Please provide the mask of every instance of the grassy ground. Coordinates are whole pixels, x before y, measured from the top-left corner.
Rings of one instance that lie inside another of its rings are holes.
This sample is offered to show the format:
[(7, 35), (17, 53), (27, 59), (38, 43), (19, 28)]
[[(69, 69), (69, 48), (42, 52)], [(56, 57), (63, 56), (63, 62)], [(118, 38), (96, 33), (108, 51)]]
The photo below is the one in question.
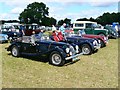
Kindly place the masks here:
[[(89, 56), (80, 56), (80, 60), (79, 61), (72, 64), (61, 67), (58, 67), (50, 65), (48, 63), (32, 60), (25, 58), (19, 57), (21, 58), (16, 58), (11, 55), (10, 56), (10, 52), (8, 52), (4, 49), (10, 44), (4, 44), (0, 45), (1, 48), (2, 46), (2, 59), (0, 59), (0, 62), (2, 62), (2, 87), (5, 88), (114, 88), (118, 86), (118, 40), (111, 39), (108, 44), (107, 47), (101, 49), (96, 53)], [(1, 54), (0, 56), (1, 58)]]

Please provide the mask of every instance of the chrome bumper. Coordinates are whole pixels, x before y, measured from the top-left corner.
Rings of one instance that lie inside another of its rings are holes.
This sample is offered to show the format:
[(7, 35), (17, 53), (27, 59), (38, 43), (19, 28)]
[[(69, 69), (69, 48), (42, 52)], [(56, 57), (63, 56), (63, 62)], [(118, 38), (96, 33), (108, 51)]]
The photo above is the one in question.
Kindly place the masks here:
[(79, 53), (81, 54), (78, 54), (68, 57), (65, 58), (65, 60), (69, 60), (77, 57), (81, 55), (83, 55), (83, 53)]

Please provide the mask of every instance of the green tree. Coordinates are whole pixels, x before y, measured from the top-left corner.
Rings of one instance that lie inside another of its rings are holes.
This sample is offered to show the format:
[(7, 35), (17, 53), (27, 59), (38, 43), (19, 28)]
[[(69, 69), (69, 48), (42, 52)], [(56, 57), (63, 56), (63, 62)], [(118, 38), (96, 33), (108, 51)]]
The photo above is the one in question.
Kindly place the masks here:
[(120, 18), (120, 13), (112, 13), (106, 12), (108, 13), (105, 13), (101, 16), (97, 17), (96, 20), (97, 22), (103, 25), (110, 24), (112, 24), (114, 22), (119, 22), (120, 24), (120, 20), (119, 16)]
[(120, 12), (116, 13), (112, 12), (114, 13), (105, 12), (107, 13), (102, 14), (104, 15), (99, 16), (95, 19), (91, 17), (90, 19), (84, 18), (77, 19), (76, 21), (93, 21), (98, 23), (102, 25), (111, 24), (114, 22), (119, 22), (120, 24), (120, 17), (119, 19), (120, 15)]
[(46, 17), (42, 19), (42, 25), (47, 26), (57, 25), (56, 24), (57, 20), (52, 17)]
[(71, 19), (65, 18), (64, 20), (64, 24), (65, 23), (69, 25), (71, 24)]
[(58, 25), (61, 25), (65, 22), (63, 20), (59, 20), (58, 23)]
[(21, 12), (19, 18), (20, 22), (24, 23), (29, 24), (35, 23), (40, 24), (42, 23), (42, 19), (47, 17), (49, 13), (48, 10), (50, 8), (46, 7), (46, 5), (45, 4), (41, 2), (42, 3), (35, 2), (26, 6), (28, 7), (25, 9), (24, 10), (22, 13)]
[(84, 18), (80, 18), (80, 19), (75, 20), (77, 21), (88, 21), (90, 19)]
[(64, 20), (60, 20), (58, 21), (58, 25), (62, 25), (64, 23), (68, 24), (66, 25), (71, 25), (71, 19), (65, 18)]

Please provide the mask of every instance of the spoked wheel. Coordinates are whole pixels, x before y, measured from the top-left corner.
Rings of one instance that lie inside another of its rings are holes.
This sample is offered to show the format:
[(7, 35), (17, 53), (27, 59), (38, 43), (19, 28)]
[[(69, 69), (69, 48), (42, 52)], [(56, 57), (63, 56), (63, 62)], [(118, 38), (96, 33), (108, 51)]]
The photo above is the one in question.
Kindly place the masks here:
[(15, 57), (21, 56), (20, 55), (19, 50), (17, 46), (13, 46), (11, 50), (12, 55)]
[(89, 55), (93, 52), (92, 51), (89, 45), (88, 44), (84, 44), (83, 46), (82, 44), (82, 51), (84, 55)]
[(65, 61), (62, 57), (59, 52), (58, 52), (55, 51), (51, 53), (50, 58), (50, 62), (49, 60), (50, 64), (58, 66), (63, 66), (65, 63)]

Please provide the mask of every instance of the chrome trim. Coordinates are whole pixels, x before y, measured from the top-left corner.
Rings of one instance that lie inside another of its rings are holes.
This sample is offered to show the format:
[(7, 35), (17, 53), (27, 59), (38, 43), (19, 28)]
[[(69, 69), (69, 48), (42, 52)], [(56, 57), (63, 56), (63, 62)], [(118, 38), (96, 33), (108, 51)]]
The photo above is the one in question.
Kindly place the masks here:
[(68, 57), (65, 58), (65, 60), (69, 60), (73, 58), (77, 57), (81, 55), (83, 55), (83, 53), (79, 53), (81, 54), (78, 54)]

